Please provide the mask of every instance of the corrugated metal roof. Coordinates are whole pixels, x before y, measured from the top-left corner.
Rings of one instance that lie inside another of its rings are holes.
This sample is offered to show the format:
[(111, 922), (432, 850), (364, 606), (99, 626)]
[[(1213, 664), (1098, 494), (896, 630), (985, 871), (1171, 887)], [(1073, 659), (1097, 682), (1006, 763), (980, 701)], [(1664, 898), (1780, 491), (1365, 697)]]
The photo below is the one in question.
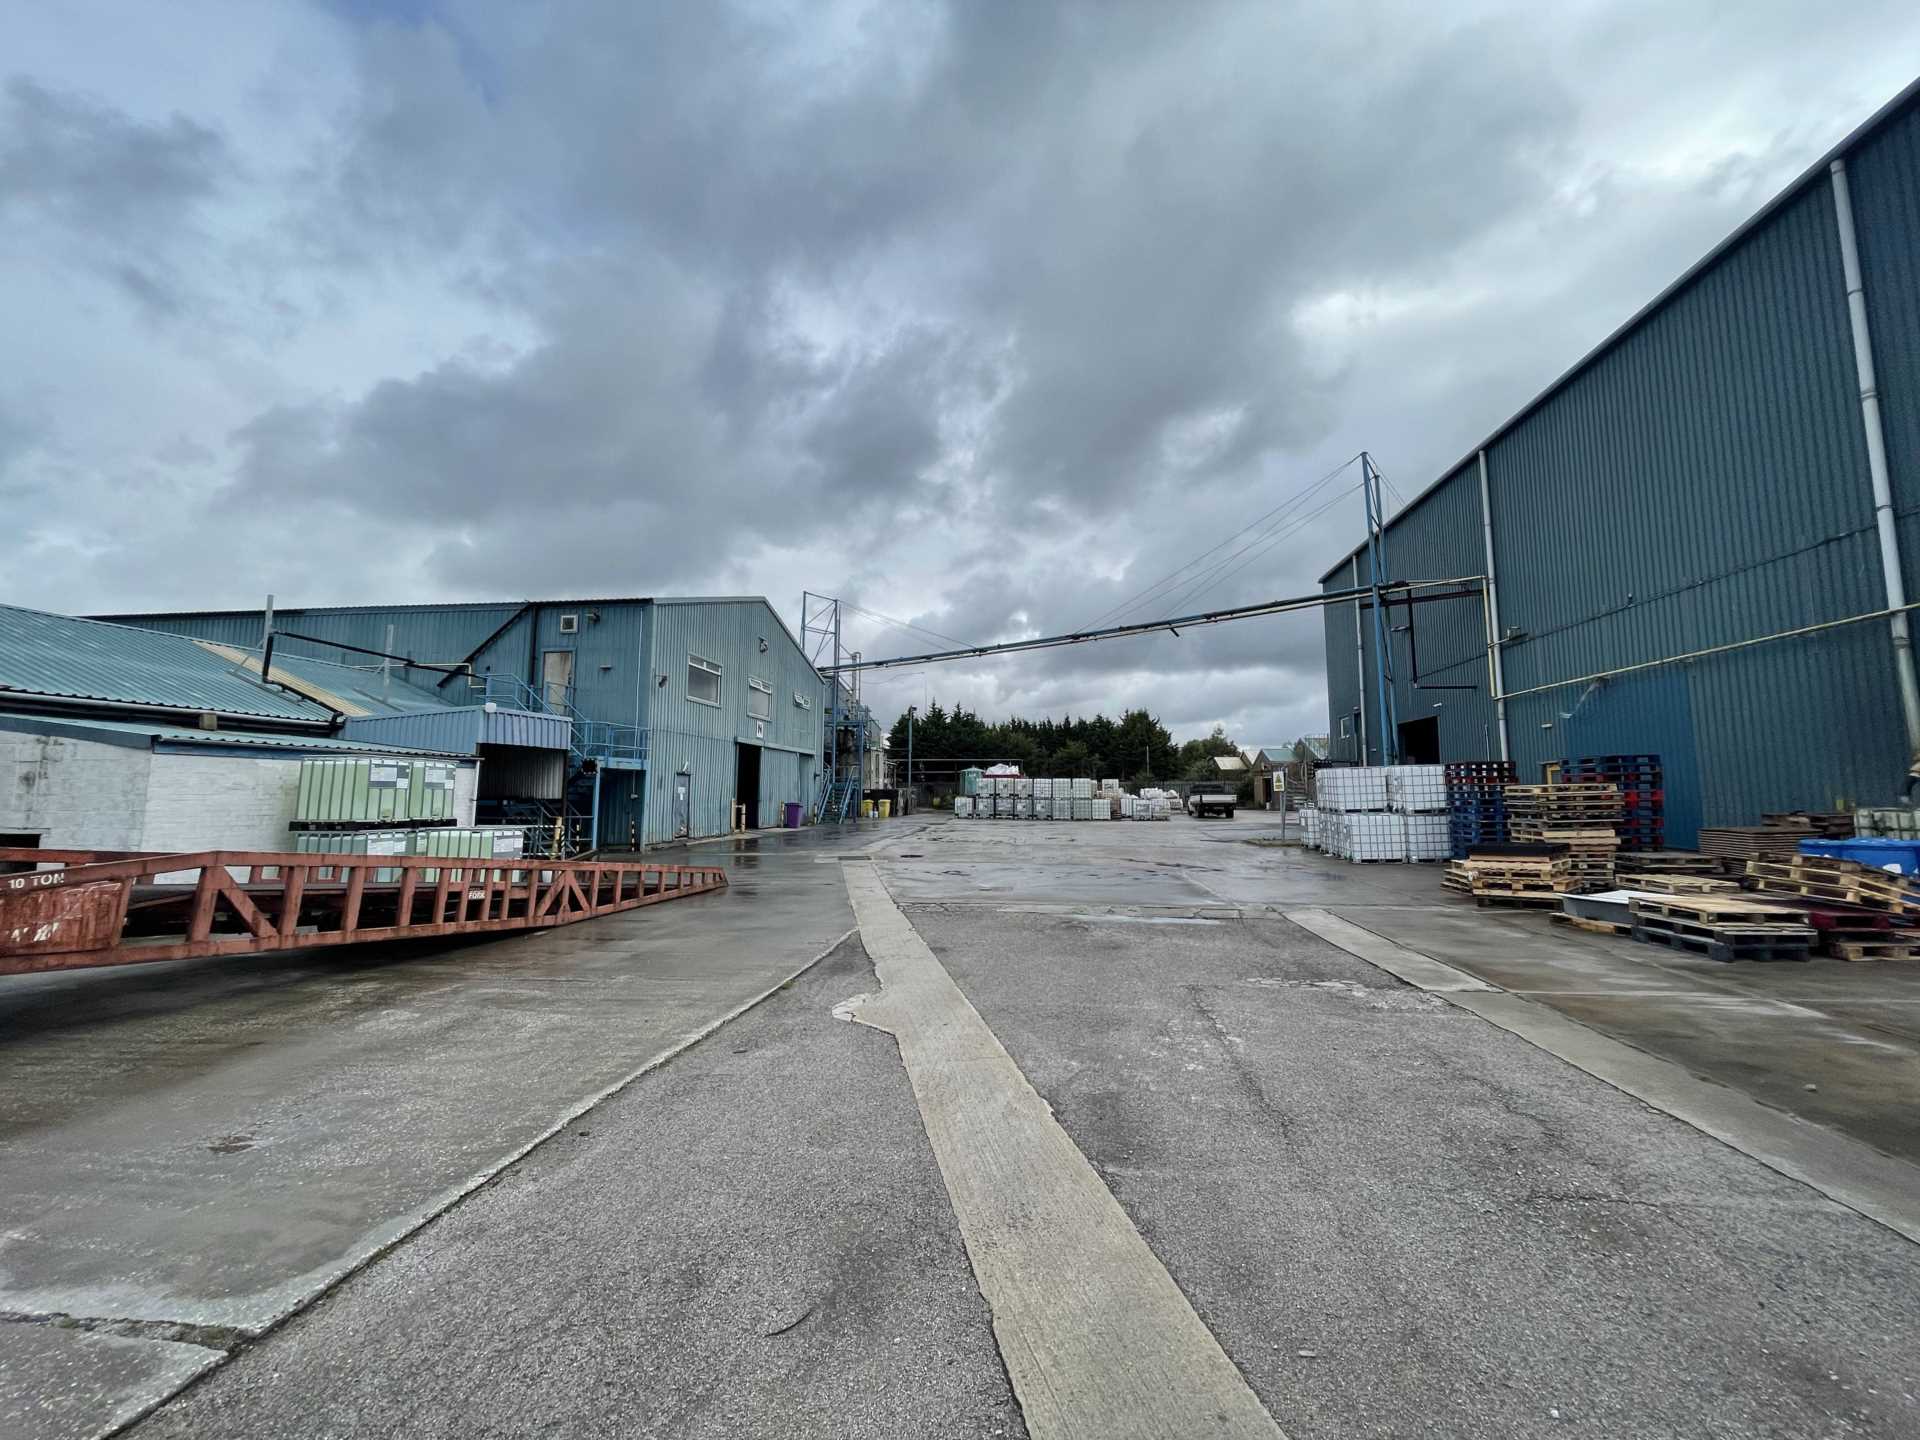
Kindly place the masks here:
[[(276, 648), (273, 667), (274, 679), (337, 711), (352, 716), (392, 715), (448, 708), (448, 695), (401, 679), (401, 667), (396, 665), (384, 681), (378, 666), (366, 667), (334, 663), (307, 655), (286, 653)], [(233, 663), (242, 664), (257, 676), (262, 655), (259, 649), (228, 645), (197, 638), (195, 643)]]
[[(556, 606), (607, 604), (654, 604), (653, 597), (618, 597), (564, 598), (546, 600), (487, 601), (475, 602), (406, 602), (391, 604), (336, 606), (276, 606), (276, 619), (296, 615), (353, 615), (397, 611), (418, 613), (492, 610), (523, 605)], [(264, 620), (264, 611), (255, 609), (218, 609), (148, 612), (122, 612), (94, 617), (106, 621), (125, 621), (163, 614), (180, 618), (253, 616)]]
[(534, 713), (520, 710), (469, 706), (349, 719), (345, 731), (358, 739), (381, 740), (411, 751), (419, 747), (473, 754), (477, 744), (502, 745), (567, 751), (572, 737), (572, 721), (566, 716)]
[(271, 688), (183, 636), (0, 605), (0, 693), (134, 705), (301, 722), (329, 722), (333, 713), (321, 705)]
[(146, 739), (157, 745), (209, 748), (262, 748), (312, 753), (360, 753), (393, 756), (431, 755), (456, 760), (472, 756), (390, 744), (372, 744), (330, 736), (204, 730), (134, 721), (114, 721), (83, 718), (0, 714), (0, 729), (17, 732), (58, 734), (80, 739), (95, 736), (105, 740), (117, 737), (132, 740)]

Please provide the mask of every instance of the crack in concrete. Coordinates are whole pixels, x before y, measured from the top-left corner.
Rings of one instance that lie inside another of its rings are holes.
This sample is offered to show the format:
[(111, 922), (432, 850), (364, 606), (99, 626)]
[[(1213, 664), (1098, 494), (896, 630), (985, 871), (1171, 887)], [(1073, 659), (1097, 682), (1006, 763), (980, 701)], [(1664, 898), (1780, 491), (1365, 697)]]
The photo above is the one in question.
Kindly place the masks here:
[(0, 1323), (42, 1325), (58, 1329), (71, 1329), (129, 1338), (194, 1345), (229, 1355), (253, 1338), (250, 1332), (236, 1327), (188, 1322), (73, 1315), (61, 1312), (28, 1312), (0, 1310)]

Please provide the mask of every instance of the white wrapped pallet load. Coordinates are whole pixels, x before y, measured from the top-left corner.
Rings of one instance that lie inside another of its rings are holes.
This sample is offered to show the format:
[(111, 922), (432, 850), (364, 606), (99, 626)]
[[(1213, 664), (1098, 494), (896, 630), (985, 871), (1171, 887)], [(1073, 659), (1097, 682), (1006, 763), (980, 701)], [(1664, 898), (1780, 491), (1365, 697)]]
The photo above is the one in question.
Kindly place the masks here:
[(1406, 814), (1444, 813), (1448, 807), (1444, 767), (1439, 765), (1401, 765), (1384, 768), (1390, 809)]

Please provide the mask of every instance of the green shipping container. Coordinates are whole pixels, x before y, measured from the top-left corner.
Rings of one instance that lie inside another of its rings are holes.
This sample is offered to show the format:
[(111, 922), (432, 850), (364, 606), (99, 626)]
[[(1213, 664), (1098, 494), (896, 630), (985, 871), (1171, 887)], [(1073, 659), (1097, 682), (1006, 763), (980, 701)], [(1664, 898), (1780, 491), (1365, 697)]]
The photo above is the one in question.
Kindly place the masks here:
[(311, 759), (302, 761), (295, 819), (307, 823), (348, 823), (361, 824), (408, 820), (413, 817), (409, 809), (414, 763), (402, 760), (336, 759)]
[(417, 820), (450, 820), (455, 819), (454, 790), (456, 767), (450, 764), (430, 762), (415, 762), (412, 767), (411, 782), (408, 789), (408, 817)]
[(413, 820), (422, 821), (455, 819), (454, 784), (457, 767), (448, 763), (385, 759), (350, 759), (328, 758), (302, 761), (295, 819), (303, 823), (363, 824)]

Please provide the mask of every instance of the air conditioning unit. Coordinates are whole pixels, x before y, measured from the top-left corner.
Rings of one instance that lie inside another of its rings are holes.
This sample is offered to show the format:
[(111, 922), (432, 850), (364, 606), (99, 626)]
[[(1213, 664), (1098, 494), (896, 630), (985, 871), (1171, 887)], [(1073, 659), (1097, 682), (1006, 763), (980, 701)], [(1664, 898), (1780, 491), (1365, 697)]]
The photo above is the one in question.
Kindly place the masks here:
[(564, 614), (559, 617), (559, 632), (563, 634), (574, 634), (578, 632), (579, 626), (579, 616), (575, 614)]

